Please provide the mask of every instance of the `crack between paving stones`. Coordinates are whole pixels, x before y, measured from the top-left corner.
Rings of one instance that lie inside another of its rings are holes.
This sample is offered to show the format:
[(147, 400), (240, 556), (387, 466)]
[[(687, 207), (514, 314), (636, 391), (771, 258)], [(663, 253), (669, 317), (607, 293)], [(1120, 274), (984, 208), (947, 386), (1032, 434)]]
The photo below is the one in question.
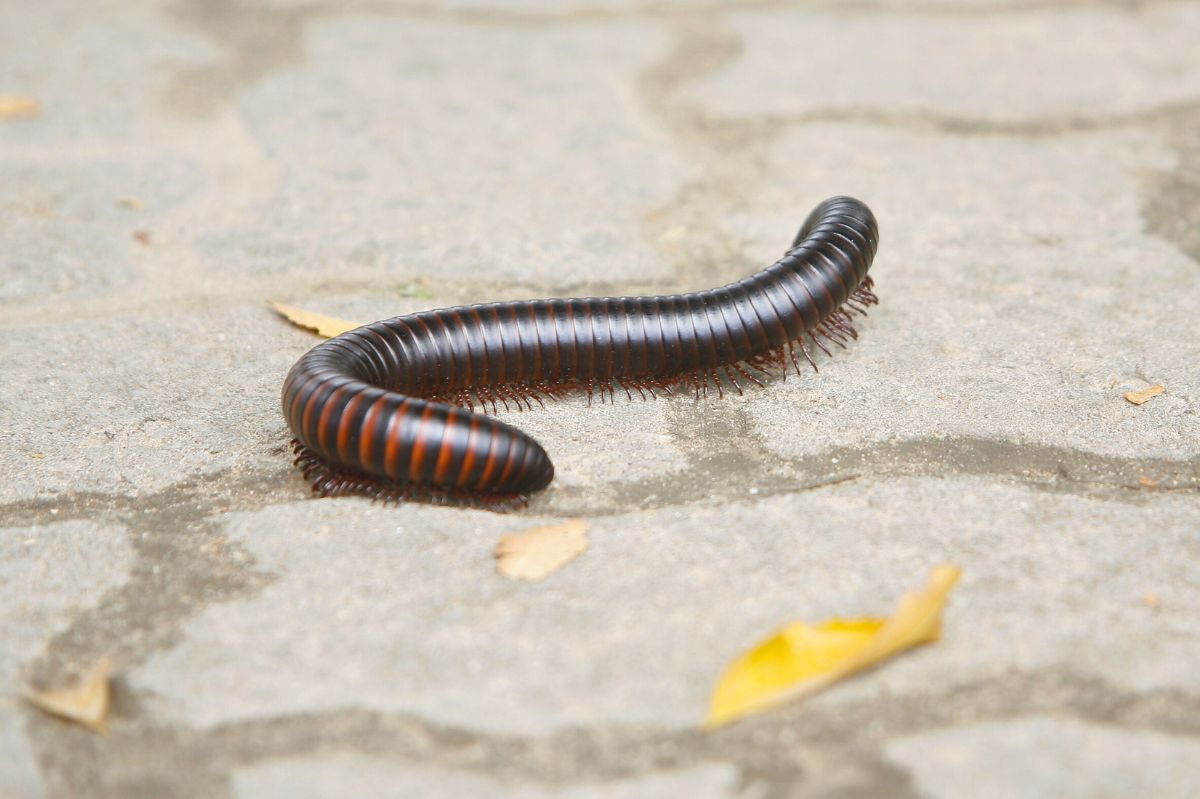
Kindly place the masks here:
[[(1152, 7), (1178, 5), (1182, 0), (1086, 0), (997, 1), (988, 5), (941, 2), (914, 2), (902, 7), (874, 0), (721, 0), (684, 6), (664, 6), (653, 1), (625, 8), (597, 5), (535, 12), (481, 5), (476, 7), (448, 7), (435, 3), (397, 5), (386, 0), (346, 0), (342, 2), (312, 2), (294, 8), (308, 15), (333, 17), (357, 15), (369, 15), (409, 19), (443, 21), (468, 26), (494, 26), (544, 28), (584, 23), (635, 21), (686, 21), (720, 15), (751, 15), (776, 12), (798, 12), (827, 15), (938, 18), (969, 18), (1028, 15), (1041, 13), (1103, 10), (1133, 13)], [(231, 13), (236, 14), (238, 9), (232, 6)]]
[[(907, 780), (879, 752), (883, 741), (932, 730), (1051, 713), (1097, 724), (1188, 737), (1200, 737), (1200, 697), (1166, 688), (1140, 693), (1120, 689), (1102, 679), (1056, 666), (1032, 672), (1008, 674), (900, 696), (890, 695), (823, 706), (798, 702), (708, 734), (692, 728), (660, 728), (612, 723), (530, 736), (478, 732), (405, 713), (347, 709), (227, 723), (203, 730), (155, 724), (120, 688), (111, 732), (105, 740), (39, 715), (28, 718), (31, 738), (43, 753), (56, 746), (85, 767), (49, 780), (53, 795), (91, 797), (147, 795), (139, 787), (149, 786), (166, 795), (228, 796), (233, 771), (276, 759), (346, 751), (386, 760), (550, 786), (579, 781), (612, 782), (715, 763), (729, 763), (740, 769), (742, 785), (756, 784), (765, 796), (786, 797), (803, 788), (815, 753), (854, 763), (866, 788), (886, 783), (893, 795), (907, 795)], [(106, 785), (101, 775), (115, 762), (126, 776), (120, 785)]]
[[(1200, 699), (1176, 692), (1122, 693), (1099, 681), (1051, 671), (980, 683), (936, 695), (890, 698), (830, 714), (797, 707), (706, 737), (692, 731), (612, 727), (565, 731), (542, 739), (482, 735), (404, 715), (351, 710), (228, 725), (204, 732), (150, 725), (129, 687), (118, 681), (117, 730), (104, 740), (37, 715), (27, 715), (29, 732), (52, 795), (134, 796), (139, 775), (161, 795), (211, 787), (204, 795), (228, 795), (232, 769), (276, 757), (319, 752), (335, 747), (404, 759), (487, 773), (510, 769), (527, 780), (564, 782), (583, 773), (605, 781), (709, 762), (736, 762), (745, 782), (762, 779), (769, 796), (786, 796), (805, 770), (783, 737), (821, 747), (831, 741), (870, 748), (888, 734), (1069, 708), (1094, 722), (1200, 735)], [(0, 524), (37, 524), (98, 515), (126, 525), (136, 556), (130, 579), (52, 639), (27, 670), (35, 680), (49, 682), (118, 641), (120, 662), (126, 668), (174, 642), (182, 623), (211, 604), (256, 594), (272, 577), (255, 572), (253, 558), (233, 545), (217, 556), (203, 548), (223, 539), (214, 516), (229, 510), (251, 511), (308, 496), (289, 469), (235, 478), (230, 471), (202, 481), (192, 480), (140, 498), (117, 494), (79, 493), (0, 506)], [(1060, 493), (1144, 503), (1162, 494), (1200, 491), (1200, 457), (1188, 460), (1100, 457), (1076, 450), (966, 437), (913, 439), (783, 459), (763, 453), (744, 416), (730, 423), (740, 445), (723, 452), (728, 469), (713, 468), (715, 449), (690, 454), (688, 470), (637, 484), (607, 484), (596, 492), (643, 492), (642, 509), (709, 501), (718, 496), (730, 469), (770, 484), (763, 492), (783, 493), (823, 489), (849, 480), (944, 475), (994, 478)], [(716, 121), (674, 100), (683, 85), (734, 63), (743, 45), (710, 17), (742, 6), (698, 12), (653, 14), (678, 26), (672, 53), (642, 76), (643, 97), (688, 153), (712, 164), (728, 142), (751, 143), (713, 175), (692, 184), (648, 226), (657, 231), (681, 222), (707, 231), (712, 212), (747, 192), (762, 175), (771, 126), (836, 121), (915, 127), (960, 134), (1049, 136), (1141, 124), (1197, 108), (1195, 101), (1123, 116), (1008, 123), (869, 110), (821, 111), (789, 118)], [(228, 46), (229, 58), (208, 68), (207, 79), (230, 93), (302, 57), (302, 29), (324, 6), (289, 10), (288, 23), (270, 48), (251, 36)], [(679, 282), (701, 283), (740, 260), (740, 242), (709, 232), (694, 250), (673, 257)], [(587, 12), (552, 18), (472, 14), (445, 17), (462, 23), (546, 25), (647, 16), (636, 11), (626, 14)], [(569, 488), (536, 503), (531, 512), (613, 514), (637, 509), (596, 502)], [(971, 13), (1111, 6), (1057, 1), (1033, 6), (1005, 4)], [(239, 8), (227, 3), (220, 25), (209, 26), (207, 34), (218, 38), (225, 25), (247, 22)], [(1144, 473), (1171, 475), (1156, 492), (1133, 485)], [(386, 7), (366, 2), (336, 13), (383, 13)], [(114, 784), (112, 762), (123, 760), (133, 774)], [(682, 502), (646, 501), (646, 495), (673, 496)], [(783, 8), (787, 4), (763, 2), (757, 9)], [(172, 578), (184, 575), (193, 585), (175, 585)], [(389, 16), (423, 16), (390, 8)], [(867, 2), (855, 10), (883, 11)], [(881, 774), (891, 767), (875, 756)], [(999, 701), (978, 703), (991, 692)]]
[[(858, 446), (832, 447), (811, 455), (782, 457), (765, 450), (744, 416), (740, 425), (715, 417), (705, 420), (706, 434), (680, 433), (689, 441), (688, 468), (638, 481), (615, 481), (585, 488), (552, 488), (516, 515), (536, 516), (581, 513), (604, 516), (692, 504), (714, 497), (730, 499), (730, 490), (749, 500), (746, 490), (757, 485), (766, 494), (822, 489), (854, 480), (881, 480), (911, 477), (986, 477), (1039, 490), (1101, 499), (1147, 501), (1174, 493), (1200, 492), (1200, 455), (1187, 459), (1106, 456), (1079, 449), (972, 436), (918, 437)], [(203, 521), (207, 514), (251, 511), (287, 502), (370, 502), (359, 498), (313, 499), (295, 470), (283, 465), (279, 470), (248, 474), (234, 469), (201, 478), (193, 478), (138, 497), (124, 493), (74, 492), (0, 504), (0, 526), (13, 527), (50, 524), (79, 519), (105, 519), (128, 525), (133, 533), (146, 531), (168, 503), (183, 522)], [(586, 494), (629, 496), (629, 505), (587, 504)], [(646, 494), (678, 495), (681, 499), (646, 502)], [(1158, 488), (1147, 488), (1138, 481), (1144, 475), (1158, 481)], [(744, 485), (728, 487), (730, 473), (741, 475)], [(256, 488), (249, 496), (238, 496), (239, 485)], [(787, 484), (775, 486), (781, 475), (786, 475)], [(180, 513), (182, 507), (192, 507), (192, 515)], [(688, 408), (681, 408), (677, 414), (685, 418)]]
[[(602, 516), (685, 505), (759, 500), (765, 497), (831, 488), (850, 481), (880, 481), (919, 477), (987, 479), (1001, 485), (1015, 485), (1041, 492), (1136, 504), (1172, 495), (1200, 492), (1200, 455), (1187, 460), (1105, 456), (1070, 448), (969, 436), (915, 438), (857, 446), (834, 447), (809, 456), (782, 457), (765, 449), (754, 438), (741, 434), (719, 434), (707, 449), (700, 437), (683, 438), (688, 467), (643, 480), (611, 483), (592, 489), (564, 488), (532, 501), (530, 511), (538, 514)], [(1139, 482), (1144, 475), (1159, 483), (1150, 489)]]
[[(690, 454), (688, 469), (637, 481), (615, 481), (585, 488), (550, 489), (543, 497), (558, 494), (554, 500), (535, 500), (530, 509), (516, 514), (533, 516), (574, 512), (569, 507), (601, 517), (704, 501), (716, 485), (727, 483), (731, 472), (744, 474), (747, 489), (759, 478), (765, 492), (780, 473), (780, 466), (792, 467), (788, 484), (779, 491), (814, 490), (856, 480), (931, 476), (946, 477), (988, 477), (1033, 488), (1088, 497), (1096, 496), (1093, 489), (1115, 492), (1099, 498), (1120, 499), (1130, 493), (1148, 501), (1161, 494), (1200, 492), (1200, 455), (1187, 459), (1105, 456), (1078, 449), (971, 436), (918, 437), (858, 446), (833, 447), (811, 455), (783, 457), (768, 452), (742, 428), (733, 435), (715, 434), (707, 447)], [(206, 514), (252, 511), (287, 502), (370, 502), (357, 498), (313, 499), (295, 470), (287, 466), (269, 472), (247, 474), (233, 469), (199, 479), (194, 478), (139, 496), (113, 492), (74, 492), (0, 504), (0, 527), (44, 525), (79, 519), (104, 519), (126, 524), (134, 531), (143, 531), (165, 503), (193, 504), (195, 516), (179, 516), (188, 521), (204, 520)], [(627, 507), (580, 507), (577, 502), (588, 492), (627, 495), (632, 490), (634, 498)], [(639, 485), (654, 493), (677, 483), (698, 485), (694, 490), (681, 490), (682, 500), (638, 504)], [(259, 489), (248, 497), (237, 497), (237, 486), (254, 486)], [(1148, 488), (1138, 482), (1143, 474), (1158, 481), (1158, 488)], [(219, 502), (206, 501), (212, 491), (224, 494)], [(714, 465), (710, 458), (725, 459), (725, 465)], [(705, 424), (720, 427), (722, 422), (709, 419)], [(1091, 471), (1097, 478), (1078, 477)]]

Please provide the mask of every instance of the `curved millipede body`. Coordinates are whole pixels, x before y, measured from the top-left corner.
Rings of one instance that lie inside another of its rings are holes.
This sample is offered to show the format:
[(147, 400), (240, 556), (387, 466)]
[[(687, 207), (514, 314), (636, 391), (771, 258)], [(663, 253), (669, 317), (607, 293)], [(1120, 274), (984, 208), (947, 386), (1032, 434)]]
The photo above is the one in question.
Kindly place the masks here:
[(785, 256), (752, 276), (713, 290), (662, 296), (544, 300), (473, 305), (417, 313), (368, 324), (316, 346), (293, 365), (282, 387), (283, 412), (296, 439), (297, 462), (320, 495), (358, 493), (391, 499), (420, 498), (501, 509), (524, 502), (529, 493), (546, 487), (554, 476), (551, 461), (536, 440), (508, 424), (473, 411), (475, 403), (522, 407), (575, 389), (613, 396), (617, 385), (627, 393), (685, 388), (698, 394), (758, 381), (755, 375), (791, 362), (799, 369), (796, 349), (811, 362), (805, 338), (824, 350), (822, 338), (841, 345), (856, 335), (849, 315), (877, 302), (867, 273), (878, 246), (876, 219), (863, 202), (840, 196), (823, 202), (811, 213)]

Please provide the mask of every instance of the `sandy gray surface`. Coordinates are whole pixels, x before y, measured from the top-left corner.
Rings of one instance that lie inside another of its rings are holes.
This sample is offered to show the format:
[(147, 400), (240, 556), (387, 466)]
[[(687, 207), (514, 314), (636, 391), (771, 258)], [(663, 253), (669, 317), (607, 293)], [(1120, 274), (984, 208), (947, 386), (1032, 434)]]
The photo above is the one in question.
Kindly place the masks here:
[[(37, 98), (41, 115), (0, 122), (0, 566), (0, 796), (7, 797), (934, 797), (1193, 797), (1200, 794), (1200, 49), (1200, 4), (1164, 2), (785, 2), (581, 0), (76, 2), (52, 0), (4, 10), (0, 33), (0, 93)], [(519, 515), (312, 498), (291, 464), (277, 395), (286, 368), (315, 341), (267, 311), (267, 298), (361, 321), (466, 301), (696, 290), (741, 277), (778, 255), (812, 205), (830, 194), (859, 195), (879, 216), (883, 243), (873, 271), (882, 300), (849, 350), (818, 361), (821, 371), (737, 396), (589, 406), (581, 397), (506, 418), (537, 436), (557, 464), (556, 482)], [(697, 731), (714, 681), (728, 660), (786, 620), (882, 613), (944, 559), (964, 567), (939, 642), (810, 700), (709, 735)], [(541, 584), (512, 583), (493, 571), (497, 536), (571, 516), (591, 520), (589, 552)], [(104, 737), (45, 717), (19, 699), (26, 686), (59, 686), (106, 653), (116, 664), (114, 716)], [(1122, 395), (1155, 384), (1167, 391), (1139, 407)]]

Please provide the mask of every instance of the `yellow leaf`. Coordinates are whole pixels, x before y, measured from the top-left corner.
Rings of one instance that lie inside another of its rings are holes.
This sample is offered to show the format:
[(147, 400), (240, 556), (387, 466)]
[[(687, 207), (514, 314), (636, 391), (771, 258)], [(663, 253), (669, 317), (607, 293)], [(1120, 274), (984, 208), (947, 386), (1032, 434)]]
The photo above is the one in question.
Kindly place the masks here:
[(110, 677), (111, 673), (111, 660), (104, 656), (88, 673), (72, 686), (57, 691), (28, 691), (27, 699), (41, 710), (81, 725), (103, 733), (111, 699)]
[(1150, 399), (1166, 391), (1163, 386), (1157, 384), (1140, 391), (1132, 391), (1124, 394), (1124, 398), (1131, 403), (1136, 405), (1140, 405), (1146, 402)]
[(501, 536), (496, 549), (497, 569), (503, 575), (510, 578), (537, 581), (556, 571), (586, 550), (588, 543), (586, 535), (589, 525), (584, 519), (574, 518), (561, 524), (532, 528), (521, 533)]
[(936, 640), (940, 633), (940, 615), (948, 594), (961, 575), (961, 568), (944, 563), (934, 568), (924, 590), (905, 594), (890, 619), (832, 619), (815, 626), (802, 622), (790, 624), (740, 657), (728, 666), (715, 688), (705, 726), (713, 728), (747, 715), (765, 710), (786, 701), (816, 693), (835, 682), (911, 647)]
[(29, 98), (14, 96), (0, 96), (0, 119), (37, 116), (40, 112), (41, 108), (38, 102)]
[(269, 301), (268, 303), (276, 312), (295, 325), (315, 332), (319, 335), (329, 338), (360, 327), (360, 323), (325, 316), (295, 307)]

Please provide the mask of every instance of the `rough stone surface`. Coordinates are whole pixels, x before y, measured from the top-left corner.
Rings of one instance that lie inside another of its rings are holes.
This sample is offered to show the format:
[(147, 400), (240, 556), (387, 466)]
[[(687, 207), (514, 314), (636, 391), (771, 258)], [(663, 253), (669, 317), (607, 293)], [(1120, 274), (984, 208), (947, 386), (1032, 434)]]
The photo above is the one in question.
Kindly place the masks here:
[[(58, 523), (50, 522), (34, 527), (0, 527), (0, 752), (0, 796), (31, 797), (43, 795), (33, 753), (25, 735), (22, 716), (27, 709), (22, 698), (29, 688), (59, 687), (35, 684), (23, 670), (23, 663), (66, 628), (82, 613), (101, 602), (105, 592), (127, 579), (134, 557), (124, 529), (112, 524), (69, 521)], [(91, 663), (76, 664), (78, 672), (85, 670)]]
[[(633, 78), (663, 50), (666, 37), (656, 28), (624, 25), (571, 27), (544, 31), (499, 27), (473, 28), (438, 22), (352, 18), (307, 27), (303, 42), (307, 66), (267, 77), (239, 98), (238, 108), (254, 140), (263, 143), (279, 170), (270, 195), (233, 228), (207, 231), (198, 242), (201, 251), (235, 275), (245, 270), (292, 272), (306, 264), (310, 274), (328, 273), (331, 263), (374, 270), (382, 282), (424, 278), (545, 285), (550, 280), (638, 282), (667, 277), (670, 270), (641, 231), (648, 211), (671, 200), (689, 174), (668, 139), (639, 104)], [(346, 60), (347, 48), (360, 55)]]
[[(30, 423), (4, 431), (0, 467), (25, 479), (0, 484), (0, 497), (11, 500), (69, 494), (73, 491), (116, 492), (135, 496), (233, 467), (278, 461), (286, 427), (276, 412), (280, 380), (294, 356), (294, 337), (256, 303), (241, 302), (196, 313), (146, 312), (125, 317), (64, 321), (56, 325), (19, 328), (8, 333), (11, 354), (7, 359), (13, 374), (0, 391), (0, 414), (11, 419), (26, 417)], [(248, 359), (257, 364), (255, 369), (244, 368)]]
[[(1200, 68), (1197, 6), (1175, 2), (867, 0), (850, 4), (712, 0), (294, 2), (237, 0), (134, 3), (48, 0), (9, 15), (0, 29), (0, 93), (38, 99), (40, 116), (0, 120), (0, 366), (0, 794), (7, 799), (373, 795), (824, 797), (1196, 795), (1200, 711), (1200, 383)], [(362, 321), (436, 306), (536, 296), (673, 292), (732, 281), (778, 255), (811, 205), (834, 193), (863, 197), (881, 219), (882, 247), (874, 271), (882, 300), (848, 350), (816, 357), (820, 369), (737, 396), (588, 404), (582, 397), (502, 417), (539, 438), (557, 465), (556, 482), (517, 515), (312, 498), (292, 467), (277, 397), (285, 370), (315, 339), (271, 315), (268, 298)], [(785, 621), (883, 613), (945, 560), (964, 566), (939, 641), (811, 699), (707, 735), (698, 731), (713, 682), (729, 659)], [(590, 521), (589, 551), (540, 584), (510, 582), (494, 572), (498, 536), (574, 515)], [(116, 666), (110, 733), (101, 737), (41, 715), (19, 698), (27, 686), (59, 686), (106, 654)], [(1167, 390), (1141, 407), (1121, 395), (1157, 383)]]
[(572, 799), (672, 799), (685, 796), (697, 799), (722, 799), (735, 796), (736, 771), (730, 766), (706, 766), (679, 772), (665, 772), (638, 779), (618, 780), (599, 785), (538, 786), (422, 768), (404, 768), (358, 757), (338, 757), (319, 760), (278, 761), (234, 774), (235, 795), (253, 799), (264, 796), (285, 796), (301, 799), (347, 794), (364, 799), (403, 796), (475, 796), (502, 799), (546, 799), (551, 796)]
[[(690, 85), (684, 96), (717, 113), (746, 117), (849, 113), (862, 116), (929, 115), (997, 123), (1072, 117), (1091, 119), (1123, 116), (1193, 99), (1200, 72), (1200, 59), (1189, 45), (1200, 23), (1200, 10), (1190, 3), (1158, 4), (1135, 13), (1119, 8), (1041, 9), (997, 15), (983, 25), (977, 16), (877, 15), (775, 10), (731, 16), (730, 23), (743, 43), (744, 56), (736, 66)], [(803, 58), (780, 58), (793, 47), (803, 50)]]
[(1114, 729), (1102, 725), (1049, 717), (1035, 717), (975, 725), (953, 730), (936, 731), (899, 739), (887, 745), (886, 752), (899, 763), (911, 763), (918, 787), (935, 799), (969, 794), (985, 799), (1014, 796), (1104, 799), (1141, 795), (1172, 799), (1196, 796), (1200, 789), (1200, 743), (1150, 731)]
[[(1177, 497), (1147, 506), (1094, 502), (968, 480), (917, 478), (878, 484), (845, 483), (814, 494), (791, 494), (725, 504), (720, 525), (699, 525), (694, 514), (672, 508), (595, 518), (589, 552), (580, 562), (534, 587), (502, 578), (492, 567), (495, 523), (484, 513), (411, 510), (402, 515), (356, 502), (301, 503), (231, 517), (226, 534), (277, 579), (251, 600), (214, 606), (183, 628), (183, 643), (154, 657), (130, 675), (131, 684), (158, 697), (162, 712), (201, 728), (296, 712), (326, 714), (368, 695), (373, 707), (497, 733), (537, 734), (604, 723), (694, 725), (702, 720), (708, 692), (722, 665), (783, 619), (883, 614), (932, 561), (953, 560), (967, 571), (942, 643), (825, 697), (825, 701), (866, 699), (1014, 668), (1029, 672), (1070, 667), (1126, 691), (1185, 690), (1193, 684), (1200, 637), (1181, 625), (1166, 635), (1160, 609), (1141, 604), (1148, 592), (1177, 610), (1200, 608), (1196, 502)], [(754, 590), (726, 578), (730, 561), (754, 575)], [(956, 521), (932, 535), (926, 520), (940, 514)], [(545, 521), (532, 518), (499, 523), (503, 532)], [(1047, 616), (1071, 621), (1045, 630)], [(823, 520), (819, 529), (797, 522), (806, 517)], [(823, 565), (819, 574), (804, 571), (811, 562)]]
[[(781, 136), (768, 152), (770, 178), (754, 193), (751, 205), (726, 221), (763, 258), (778, 248), (778, 230), (788, 224), (782, 206), (800, 184), (815, 197), (842, 190), (895, 210), (881, 234), (885, 248), (873, 272), (886, 287), (886, 301), (863, 327), (871, 346), (836, 355), (819, 380), (796, 382), (766, 394), (752, 411), (767, 445), (782, 456), (869, 441), (972, 435), (1073, 448), (1097, 455), (1128, 455), (1188, 459), (1200, 437), (1200, 373), (1192, 360), (1200, 336), (1200, 287), (1195, 280), (1196, 264), (1168, 242), (1148, 233), (1138, 205), (1138, 186), (1147, 168), (1169, 168), (1174, 158), (1159, 138), (1137, 131), (1095, 132), (1060, 138), (1021, 139), (888, 132), (862, 125), (816, 124)], [(1123, 400), (1123, 393), (1157, 383), (1171, 387), (1163, 402), (1136, 408)], [(811, 159), (794, 159), (796, 152), (822, 153)], [(919, 182), (919, 174), (937, 174), (937, 181)], [(812, 409), (788, 416), (787, 407)], [(1054, 408), (1071, 408), (1066, 418)]]

